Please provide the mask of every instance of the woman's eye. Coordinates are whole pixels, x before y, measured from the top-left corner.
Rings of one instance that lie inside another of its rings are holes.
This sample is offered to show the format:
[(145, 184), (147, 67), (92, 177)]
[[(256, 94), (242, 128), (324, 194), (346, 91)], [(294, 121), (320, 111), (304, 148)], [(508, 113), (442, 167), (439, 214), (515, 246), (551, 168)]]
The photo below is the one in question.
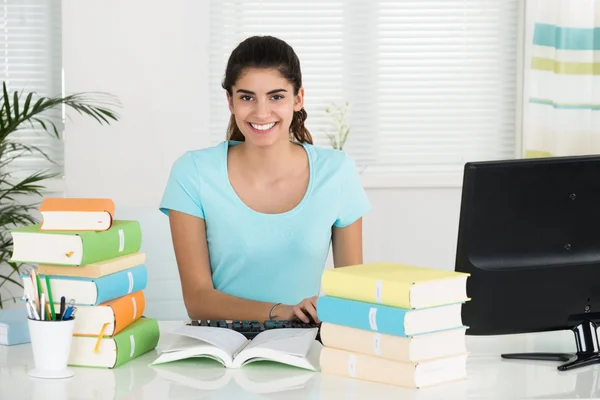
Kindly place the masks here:
[(272, 99), (277, 100), (279, 100), (285, 98), (281, 95), (274, 95), (272, 98)]
[(246, 101), (250, 101), (252, 99), (251, 96), (247, 95), (244, 95), (240, 97), (241, 100)]

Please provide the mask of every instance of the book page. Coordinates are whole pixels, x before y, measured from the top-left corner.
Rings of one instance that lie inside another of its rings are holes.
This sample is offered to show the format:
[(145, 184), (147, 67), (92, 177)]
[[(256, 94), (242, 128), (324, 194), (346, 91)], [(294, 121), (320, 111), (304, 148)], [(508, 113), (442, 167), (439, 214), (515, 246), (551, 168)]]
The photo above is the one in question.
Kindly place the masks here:
[(203, 341), (221, 349), (222, 350), (232, 357), (240, 349), (245, 345), (248, 340), (240, 333), (230, 329), (213, 327), (199, 326), (192, 326), (184, 325), (171, 332), (171, 333), (188, 337)]
[(317, 334), (318, 328), (301, 329), (297, 328), (282, 328), (264, 331), (255, 337), (243, 350), (246, 351), (255, 348), (265, 348), (300, 357), (306, 356)]
[[(217, 361), (225, 366), (229, 366), (233, 360), (226, 352), (212, 345), (205, 342), (185, 337), (179, 337), (173, 345), (168, 347), (161, 352), (158, 358), (149, 364), (152, 366), (176, 361), (194, 358), (208, 358)], [(180, 340), (189, 341), (188, 343), (180, 343)]]
[[(308, 350), (302, 355), (297, 355), (292, 352), (288, 352), (275, 349), (280, 346), (286, 340), (276, 341), (277, 346), (273, 345), (268, 347), (264, 346), (255, 346), (251, 348), (246, 347), (233, 361), (232, 368), (239, 368), (250, 363), (265, 361), (270, 361), (289, 365), (313, 371), (318, 371), (320, 367), (320, 353), (323, 348), (321, 343), (311, 338), (311, 335), (305, 334), (294, 338), (297, 342), (301, 342), (300, 346), (305, 347), (304, 341), (308, 338)], [(293, 339), (287, 339), (288, 344)], [(297, 354), (301, 353), (299, 350)]]
[(308, 362), (307, 357), (318, 333), (318, 328), (303, 329), (293, 328), (281, 328), (262, 332), (258, 335), (247, 345), (239, 353), (234, 355), (234, 359), (233, 368), (238, 368), (248, 362), (253, 362), (263, 360), (268, 360), (301, 367), (304, 368), (313, 369), (313, 366)]

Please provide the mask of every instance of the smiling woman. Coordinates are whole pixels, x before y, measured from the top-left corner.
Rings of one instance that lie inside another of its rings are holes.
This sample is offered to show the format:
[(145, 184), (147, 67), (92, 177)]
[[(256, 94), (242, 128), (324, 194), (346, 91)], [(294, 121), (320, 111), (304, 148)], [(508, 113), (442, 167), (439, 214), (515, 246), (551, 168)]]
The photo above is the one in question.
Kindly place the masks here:
[(222, 85), (231, 115), (226, 140), (213, 147), (186, 152), (173, 165), (160, 207), (161, 211), (169, 216), (172, 238), (187, 312), (191, 319), (286, 320), (318, 321), (315, 306), (322, 274), (331, 242), (335, 267), (362, 263), (362, 216), (368, 211), (370, 204), (360, 184), (355, 164), (343, 151), (313, 146), (311, 135), (304, 125), (307, 115), (304, 109), (304, 92), (299, 61), (293, 49), (281, 39), (266, 36), (247, 38), (231, 53)]

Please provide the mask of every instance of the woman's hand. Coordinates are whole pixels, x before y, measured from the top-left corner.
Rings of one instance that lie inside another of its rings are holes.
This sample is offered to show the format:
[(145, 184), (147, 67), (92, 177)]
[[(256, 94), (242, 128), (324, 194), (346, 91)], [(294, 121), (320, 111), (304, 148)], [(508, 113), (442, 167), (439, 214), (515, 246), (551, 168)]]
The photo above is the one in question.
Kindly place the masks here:
[(313, 296), (305, 299), (296, 305), (285, 305), (281, 304), (276, 306), (273, 310), (274, 319), (279, 320), (291, 320), (298, 319), (305, 323), (309, 323), (310, 321), (309, 317), (316, 323), (320, 322), (317, 317), (316, 304), (318, 296)]

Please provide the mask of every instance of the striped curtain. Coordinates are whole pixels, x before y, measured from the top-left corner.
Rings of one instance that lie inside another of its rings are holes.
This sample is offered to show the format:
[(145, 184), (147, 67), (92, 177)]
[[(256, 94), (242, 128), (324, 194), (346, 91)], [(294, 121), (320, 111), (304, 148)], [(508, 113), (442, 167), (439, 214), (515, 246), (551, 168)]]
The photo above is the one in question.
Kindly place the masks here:
[(523, 119), (523, 157), (558, 156), (600, 153), (600, 0), (529, 0), (526, 13), (526, 32)]

